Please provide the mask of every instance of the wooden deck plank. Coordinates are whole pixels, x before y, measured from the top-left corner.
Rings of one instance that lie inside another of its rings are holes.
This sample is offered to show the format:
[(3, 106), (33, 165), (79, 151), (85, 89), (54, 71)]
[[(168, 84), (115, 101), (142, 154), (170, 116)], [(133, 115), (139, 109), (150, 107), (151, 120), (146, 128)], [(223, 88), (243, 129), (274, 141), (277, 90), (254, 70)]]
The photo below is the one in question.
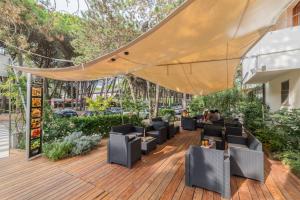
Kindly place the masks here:
[(239, 200), (238, 190), (235, 178), (231, 178), (230, 182), (231, 190), (231, 196), (232, 200)]
[(239, 198), (241, 200), (249, 200), (253, 199), (251, 198), (251, 194), (248, 187), (246, 182), (244, 181), (246, 180), (238, 177), (235, 177), (236, 182), (238, 190)]
[(278, 187), (276, 185), (271, 177), (272, 176), (268, 176), (266, 179), (265, 184), (268, 189), (268, 192), (269, 190), (272, 196), (275, 200), (284, 200), (285, 198), (282, 194)]
[(193, 196), (195, 188), (191, 187), (185, 186), (180, 197), (180, 200), (192, 200), (193, 198)]
[(180, 183), (175, 192), (172, 198), (172, 200), (176, 200), (180, 199), (180, 198), (185, 186), (185, 177), (183, 176)]
[[(128, 182), (122, 185), (122, 187), (121, 187), (123, 191), (121, 195), (117, 196), (119, 197), (117, 198), (126, 199), (133, 195), (140, 186), (148, 180), (151, 176), (153, 174), (163, 165), (163, 163), (167, 162), (167, 159), (168, 155), (172, 153), (176, 149), (165, 149), (163, 148), (155, 154), (156, 159), (154, 160), (149, 160), (148, 164), (152, 166), (147, 170), (147, 168), (145, 167), (142, 172), (143, 174), (137, 177), (135, 177), (134, 181), (129, 181), (127, 180)], [(159, 153), (161, 152), (165, 152), (163, 154)], [(162, 157), (161, 157), (156, 155), (162, 155)]]
[(249, 189), (249, 191), (251, 195), (252, 200), (259, 200), (259, 198), (255, 189), (253, 185), (251, 184), (249, 179), (246, 179), (246, 182)]
[(203, 194), (203, 189), (199, 188), (195, 188), (193, 199), (194, 200), (202, 200)]
[(178, 186), (183, 178), (184, 176), (184, 167), (182, 164), (181, 166), (172, 179), (170, 183), (165, 190), (161, 197), (161, 200), (168, 200), (172, 199), (172, 198), (178, 187)]
[[(199, 138), (199, 131), (190, 132), (188, 131), (183, 131), (162, 145), (148, 155), (143, 156), (141, 161), (134, 165), (132, 169), (128, 169), (122, 166), (114, 164), (110, 164), (106, 163), (107, 155), (106, 140), (103, 140), (101, 146), (87, 155), (71, 158), (56, 162), (51, 162), (44, 158), (39, 158), (29, 162), (25, 160), (24, 152), (20, 151), (12, 151), (11, 157), (6, 159), (0, 159), (0, 199), (7, 199), (11, 200), (20, 199), (25, 200), (34, 199), (68, 199), (73, 200), (80, 199), (100, 199), (105, 200), (130, 199), (157, 199), (168, 200), (173, 199), (216, 200), (222, 199), (220, 194), (200, 188), (189, 187), (185, 186), (184, 167), (184, 155), (189, 145), (197, 143)], [(300, 200), (300, 180), (295, 176), (284, 166), (278, 161), (273, 161), (265, 158), (265, 168), (266, 180), (264, 185), (256, 181), (233, 176), (231, 179), (232, 200)]]

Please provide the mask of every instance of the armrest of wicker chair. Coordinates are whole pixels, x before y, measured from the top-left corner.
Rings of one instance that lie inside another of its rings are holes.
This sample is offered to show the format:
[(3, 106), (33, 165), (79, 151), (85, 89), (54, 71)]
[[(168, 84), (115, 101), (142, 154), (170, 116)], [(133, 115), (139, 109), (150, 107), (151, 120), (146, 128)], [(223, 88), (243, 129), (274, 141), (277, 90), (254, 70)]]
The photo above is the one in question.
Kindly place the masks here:
[(257, 180), (261, 182), (264, 182), (264, 153), (261, 151), (253, 150), (248, 148), (230, 147), (229, 150), (230, 156), (231, 174)]
[(144, 133), (145, 128), (144, 127), (134, 126), (135, 131), (139, 133)]
[(141, 138), (136, 138), (133, 140), (128, 142), (128, 152), (127, 157), (128, 155), (127, 163), (127, 167), (130, 168), (131, 168), (133, 164), (137, 161), (141, 159)]

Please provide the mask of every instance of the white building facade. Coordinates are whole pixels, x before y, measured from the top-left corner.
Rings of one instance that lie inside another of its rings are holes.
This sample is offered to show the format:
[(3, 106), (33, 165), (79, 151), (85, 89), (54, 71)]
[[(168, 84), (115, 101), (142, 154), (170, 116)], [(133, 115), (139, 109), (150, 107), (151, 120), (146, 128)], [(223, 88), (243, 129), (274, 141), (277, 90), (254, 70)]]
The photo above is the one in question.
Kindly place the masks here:
[(270, 107), (271, 111), (275, 111), (284, 108), (292, 109), (295, 108), (300, 108), (300, 0), (290, 6), (281, 16), (278, 21), (273, 30), (266, 34), (247, 54), (242, 62), (243, 80), (245, 87), (250, 87), (257, 84), (264, 84), (264, 99), (266, 104)]

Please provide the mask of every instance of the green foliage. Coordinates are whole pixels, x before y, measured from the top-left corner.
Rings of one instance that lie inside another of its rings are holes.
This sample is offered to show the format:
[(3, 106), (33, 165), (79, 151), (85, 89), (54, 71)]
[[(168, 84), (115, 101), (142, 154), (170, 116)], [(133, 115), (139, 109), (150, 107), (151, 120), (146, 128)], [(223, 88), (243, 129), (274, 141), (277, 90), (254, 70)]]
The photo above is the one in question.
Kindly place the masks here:
[(274, 113), (265, 113), (267, 121), (263, 121), (262, 116), (262, 112), (261, 105), (255, 101), (242, 106), (245, 116), (246, 126), (254, 132), (261, 142), (263, 142), (265, 147), (270, 150), (275, 158), (282, 160), (285, 164), (289, 165), (296, 174), (300, 175), (300, 118), (299, 120), (300, 109), (287, 110), (285, 109), (280, 110)]
[(283, 161), (283, 163), (290, 166), (291, 170), (299, 176), (300, 176), (300, 151), (284, 151), (284, 152), (277, 154), (276, 157), (277, 158)]
[(159, 116), (162, 116), (164, 120), (169, 121), (174, 121), (175, 115), (176, 114), (174, 110), (172, 109), (164, 108), (166, 109), (160, 109), (159, 112)]
[(135, 125), (141, 125), (141, 120), (138, 116), (134, 115), (130, 116), (112, 115), (97, 115), (95, 116), (84, 116), (69, 118), (50, 118), (50, 121), (45, 121), (44, 126), (44, 142), (51, 142), (65, 137), (76, 131), (78, 132), (82, 132), (83, 134), (88, 136), (96, 134), (96, 135), (107, 136), (112, 126), (114, 126), (122, 124), (122, 117), (124, 123), (131, 123)]
[(74, 126), (72, 122), (72, 118), (69, 119), (65, 118), (54, 118), (50, 121), (44, 121), (44, 125), (43, 130), (44, 130), (44, 134), (43, 138), (44, 142), (48, 142), (56, 140), (66, 136), (70, 134), (75, 130)]
[(23, 92), (22, 96), (26, 97), (25, 90), (26, 92), (26, 77), (24, 76), (19, 77), (19, 85), (15, 83), (17, 82), (15, 74), (10, 70), (8, 72), (8, 78), (3, 82), (1, 82), (0, 86), (0, 90), (1, 94), (8, 98), (11, 97), (12, 103), (12, 105), (17, 107), (17, 109), (21, 109), (24, 112), (22, 105), (21, 98), (19, 91), (19, 86)]
[(276, 112), (270, 115), (270, 116), (272, 120), (272, 124), (268, 126), (274, 134), (283, 145), (278, 147), (277, 150), (289, 150), (293, 151), (296, 150), (300, 151), (300, 109), (296, 109), (290, 110), (283, 109)]
[(113, 100), (113, 98), (112, 97), (106, 98), (105, 98), (101, 96), (97, 96), (95, 100), (94, 100), (91, 98), (87, 98), (88, 108), (93, 111), (98, 111), (102, 112), (106, 110), (110, 107)]
[(248, 130), (249, 129), (250, 131), (254, 131), (258, 129), (262, 129), (265, 125), (265, 123), (263, 119), (263, 115), (266, 115), (268, 110), (267, 109), (263, 104), (261, 100), (257, 99), (246, 99), (243, 101), (239, 102), (238, 107), (238, 112), (243, 113), (244, 117), (244, 123)]
[(44, 155), (51, 160), (57, 160), (72, 156), (80, 155), (88, 153), (90, 151), (96, 147), (97, 147), (101, 139), (101, 137), (96, 135), (86, 136), (81, 134), (83, 133), (79, 132), (75, 132), (70, 135), (65, 137), (64, 139), (58, 140), (52, 143), (46, 143), (44, 146)]
[(191, 115), (193, 116), (197, 115), (202, 114), (205, 108), (206, 108), (203, 100), (203, 97), (197, 96), (199, 97), (194, 97), (189, 105), (189, 110)]
[(239, 107), (239, 103), (245, 98), (240, 90), (236, 88), (232, 88), (234, 89), (231, 89), (212, 94), (204, 96), (198, 96), (194, 97), (189, 107), (189, 110), (192, 115), (202, 114), (204, 109), (217, 109), (221, 112), (223, 116), (229, 116), (233, 113), (237, 111)]
[(24, 151), (26, 147), (26, 143), (25, 134), (24, 133), (20, 133), (19, 135), (17, 147), (19, 149), (23, 149)]
[(174, 1), (167, 0), (151, 1), (129, 0), (117, 0), (105, 1), (89, 0), (89, 9), (83, 13), (82, 28), (76, 32), (76, 39), (72, 41), (72, 45), (78, 55), (74, 59), (76, 63), (80, 63), (88, 61), (110, 52), (130, 42), (144, 32), (151, 28), (164, 18), (184, 0), (172, 0)]
[(46, 157), (53, 161), (65, 158), (71, 153), (73, 147), (71, 143), (66, 142), (54, 141), (56, 142), (49, 143), (45, 143), (43, 147), (43, 152)]
[[(82, 131), (84, 135), (98, 134), (103, 136), (107, 136), (112, 126), (114, 126), (122, 124), (122, 116), (120, 115), (96, 115), (98, 116), (80, 117), (72, 118), (72, 124), (73, 122), (75, 128), (73, 129), (76, 131)], [(135, 125), (140, 125), (142, 120), (135, 115), (131, 115), (133, 116), (123, 116), (123, 120), (124, 124), (129, 123), (131, 123)]]
[(137, 101), (133, 101), (133, 99), (128, 95), (124, 95), (122, 99), (122, 106), (124, 110), (125, 111), (137, 114), (139, 117), (139, 113), (142, 111), (144, 111), (147, 107), (147, 103), (140, 99), (135, 100)]
[(87, 136), (82, 134), (82, 132), (75, 132), (70, 135), (64, 138), (63, 142), (66, 142), (72, 144), (72, 149), (70, 155), (74, 156), (77, 155), (84, 154), (88, 152), (98, 145), (101, 139), (101, 136), (95, 135)]

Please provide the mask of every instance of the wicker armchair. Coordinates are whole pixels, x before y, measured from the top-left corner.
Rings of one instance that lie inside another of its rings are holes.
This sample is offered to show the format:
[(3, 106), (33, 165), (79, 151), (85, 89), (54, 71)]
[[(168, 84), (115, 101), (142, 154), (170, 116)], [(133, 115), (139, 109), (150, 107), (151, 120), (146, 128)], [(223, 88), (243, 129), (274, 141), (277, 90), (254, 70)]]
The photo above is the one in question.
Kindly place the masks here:
[(223, 198), (230, 199), (230, 162), (229, 158), (224, 156), (224, 151), (212, 149), (203, 148), (199, 146), (190, 146), (190, 147), (185, 156), (185, 182), (187, 186), (194, 186), (207, 189), (213, 191), (220, 193)]
[(182, 117), (181, 120), (181, 125), (184, 130), (186, 130), (193, 131), (197, 129), (196, 119), (189, 117)]
[(225, 135), (227, 136), (229, 135), (242, 136), (243, 128), (241, 127), (235, 127), (227, 126), (225, 131)]
[(157, 145), (158, 144), (163, 144), (167, 139), (168, 133), (168, 129), (164, 124), (163, 122), (157, 122), (151, 125), (146, 128), (147, 135), (151, 136), (152, 137), (156, 138)]
[(108, 144), (107, 158), (108, 163), (114, 163), (126, 166), (126, 167), (131, 168), (134, 163), (141, 159), (141, 138), (138, 137), (134, 135), (127, 135), (122, 133), (116, 132), (110, 132), (110, 136), (107, 146)]
[(219, 150), (224, 150), (225, 148), (225, 135), (223, 133), (223, 128), (221, 126), (211, 125), (205, 125), (202, 132), (200, 140), (202, 141), (204, 139), (211, 139), (215, 140), (216, 144), (216, 148)]
[(237, 175), (239, 176), (257, 180), (264, 183), (264, 154), (262, 150), (262, 143), (251, 134), (247, 132), (247, 136), (234, 136), (228, 135), (228, 144), (230, 156), (231, 161), (230, 162), (232, 175)]
[(177, 131), (175, 126), (172, 124), (167, 123), (169, 122), (162, 121), (164, 120), (160, 117), (155, 117), (157, 118), (152, 118), (152, 125), (156, 124), (154, 123), (159, 123), (163, 122), (163, 125), (167, 127), (167, 139), (171, 139), (175, 135)]

